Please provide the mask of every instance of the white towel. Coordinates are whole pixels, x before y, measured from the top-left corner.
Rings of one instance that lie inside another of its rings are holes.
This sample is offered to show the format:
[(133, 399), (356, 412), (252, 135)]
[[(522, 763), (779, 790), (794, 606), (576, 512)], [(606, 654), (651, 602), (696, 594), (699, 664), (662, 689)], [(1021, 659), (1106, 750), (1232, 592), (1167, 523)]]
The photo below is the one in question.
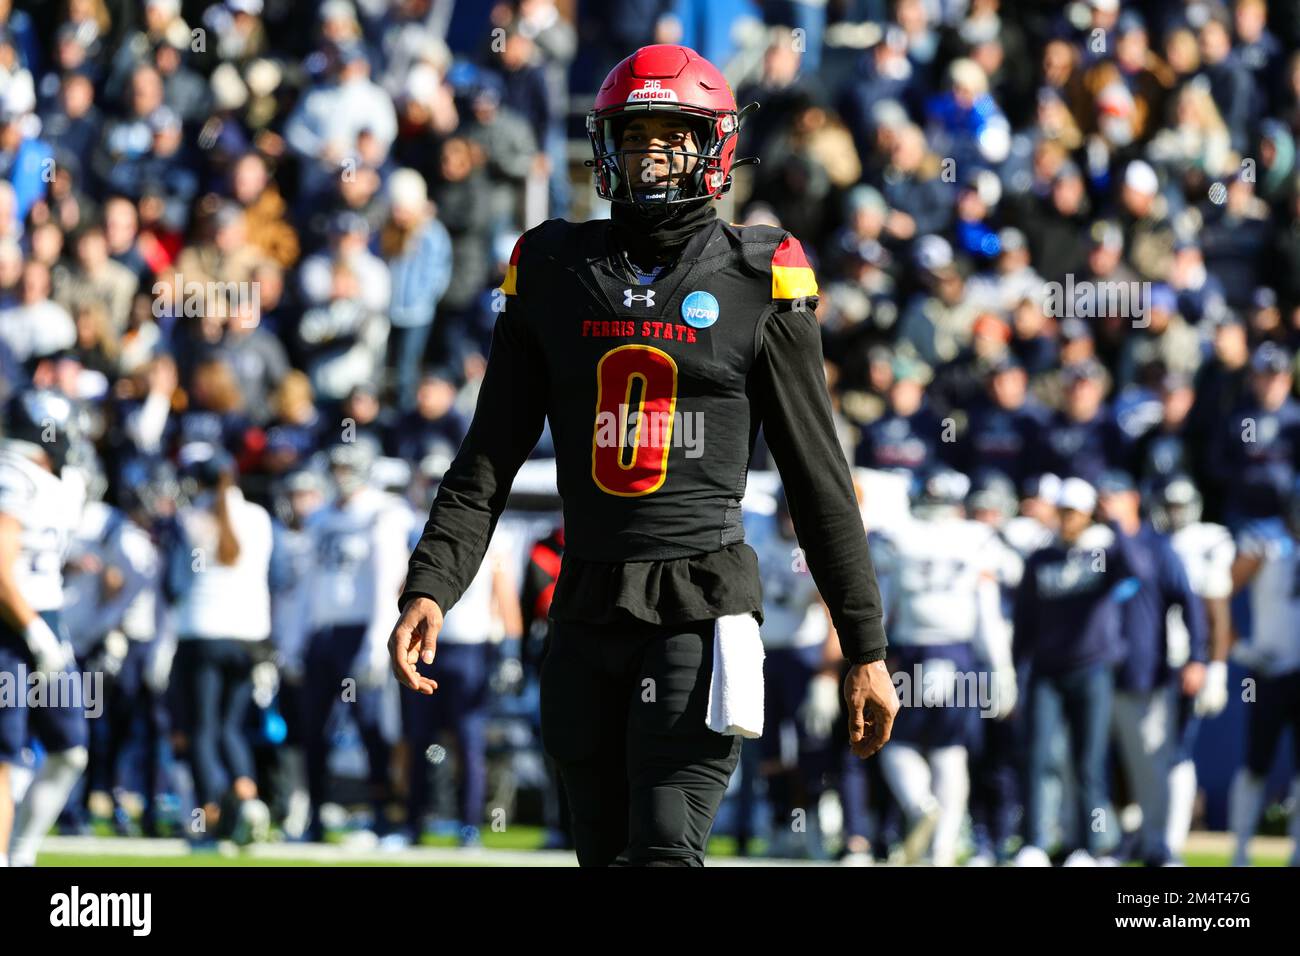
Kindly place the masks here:
[(757, 621), (751, 613), (744, 613), (715, 619), (712, 675), (709, 690), (707, 725), (716, 733), (752, 738), (761, 737), (764, 715), (764, 696), (763, 673), (764, 652)]

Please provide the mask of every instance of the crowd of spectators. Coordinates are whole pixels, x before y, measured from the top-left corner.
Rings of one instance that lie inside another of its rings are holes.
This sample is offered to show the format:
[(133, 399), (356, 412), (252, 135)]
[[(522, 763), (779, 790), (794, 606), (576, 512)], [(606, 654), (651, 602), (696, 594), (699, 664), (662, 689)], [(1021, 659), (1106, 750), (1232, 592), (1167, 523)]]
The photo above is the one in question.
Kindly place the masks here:
[(198, 441), (230, 454), (246, 497), (270, 507), (283, 484), (350, 428), (428, 477), (445, 468), (464, 434), (486, 361), (504, 267), (518, 234), (547, 217), (605, 215), (592, 191), (581, 118), (607, 68), (645, 42), (685, 42), (723, 67), (741, 104), (763, 104), (742, 129), (738, 155), (761, 157), (726, 199), (730, 219), (779, 224), (800, 238), (816, 269), (829, 385), (850, 459), (861, 468), (922, 472), (935, 464), (1005, 473), (1020, 489), (1041, 473), (1097, 479), (1118, 468), (1139, 486), (1188, 473), (1205, 498), (1206, 518), (1233, 526), (1284, 512), (1300, 465), (1300, 408), (1293, 388), (1300, 334), (1300, 9), (1269, 0), (1079, 0), (1073, 3), (922, 0), (615, 0), (611, 2), (396, 0), (69, 0), (35, 5), (0, 0), (0, 389), (56, 388), (79, 406), (79, 462), (104, 500), (128, 506), (142, 479)]

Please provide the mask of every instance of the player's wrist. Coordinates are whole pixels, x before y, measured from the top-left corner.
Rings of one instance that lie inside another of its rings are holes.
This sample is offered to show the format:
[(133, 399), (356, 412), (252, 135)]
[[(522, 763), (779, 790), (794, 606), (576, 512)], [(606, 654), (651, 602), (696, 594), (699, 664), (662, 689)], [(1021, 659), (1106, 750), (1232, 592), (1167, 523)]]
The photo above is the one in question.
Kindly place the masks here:
[(860, 652), (850, 657), (850, 662), (853, 667), (860, 667), (883, 661), (887, 655), (886, 648), (879, 648)]
[(432, 596), (426, 593), (416, 592), (408, 592), (401, 597), (399, 607), (401, 614), (405, 615), (410, 608), (421, 602), (426, 602), (428, 607), (422, 609), (425, 613), (434, 612), (440, 619), (444, 614), (441, 603)]

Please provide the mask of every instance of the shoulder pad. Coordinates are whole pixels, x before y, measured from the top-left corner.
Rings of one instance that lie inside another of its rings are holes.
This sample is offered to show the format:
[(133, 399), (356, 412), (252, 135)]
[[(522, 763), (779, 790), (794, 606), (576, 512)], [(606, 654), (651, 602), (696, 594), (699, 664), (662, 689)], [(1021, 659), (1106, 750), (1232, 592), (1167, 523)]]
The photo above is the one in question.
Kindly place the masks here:
[(602, 220), (591, 223), (576, 224), (562, 219), (550, 219), (523, 233), (515, 243), (500, 290), (504, 295), (513, 296), (519, 294), (520, 280), (525, 264), (535, 262), (540, 258), (558, 259), (576, 252), (581, 248), (580, 233), (586, 227), (602, 227)]
[(1276, 518), (1265, 518), (1248, 521), (1239, 532), (1237, 543), (1238, 549), (1244, 553), (1255, 556), (1262, 556), (1270, 543), (1281, 541), (1289, 541), (1289, 535), (1283, 522)]
[(818, 297), (818, 289), (814, 274), (799, 241), (783, 228), (767, 225), (748, 225), (726, 224), (724, 228), (741, 246), (743, 256), (748, 266), (761, 275), (770, 278), (772, 300), (785, 301)]
[(771, 299), (779, 301), (813, 298), (818, 297), (818, 288), (814, 273), (798, 240), (787, 233), (774, 249), (770, 264), (772, 279)]
[(19, 517), (30, 505), (37, 493), (37, 486), (32, 476), (24, 470), (16, 461), (0, 459), (0, 511)]

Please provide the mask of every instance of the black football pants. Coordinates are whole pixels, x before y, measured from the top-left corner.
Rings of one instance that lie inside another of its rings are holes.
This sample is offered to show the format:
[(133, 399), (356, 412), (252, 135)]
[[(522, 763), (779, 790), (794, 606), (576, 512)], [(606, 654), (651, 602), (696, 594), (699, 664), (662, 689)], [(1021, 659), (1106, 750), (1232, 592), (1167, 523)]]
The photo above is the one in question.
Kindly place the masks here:
[(706, 842), (729, 779), (738, 763), (742, 739), (710, 731), (705, 721), (712, 666), (713, 621), (663, 626), (629, 619), (617, 624), (594, 625), (552, 621), (541, 671), (541, 728), (544, 748), (557, 764), (569, 803), (575, 849), (581, 866), (702, 866)]

